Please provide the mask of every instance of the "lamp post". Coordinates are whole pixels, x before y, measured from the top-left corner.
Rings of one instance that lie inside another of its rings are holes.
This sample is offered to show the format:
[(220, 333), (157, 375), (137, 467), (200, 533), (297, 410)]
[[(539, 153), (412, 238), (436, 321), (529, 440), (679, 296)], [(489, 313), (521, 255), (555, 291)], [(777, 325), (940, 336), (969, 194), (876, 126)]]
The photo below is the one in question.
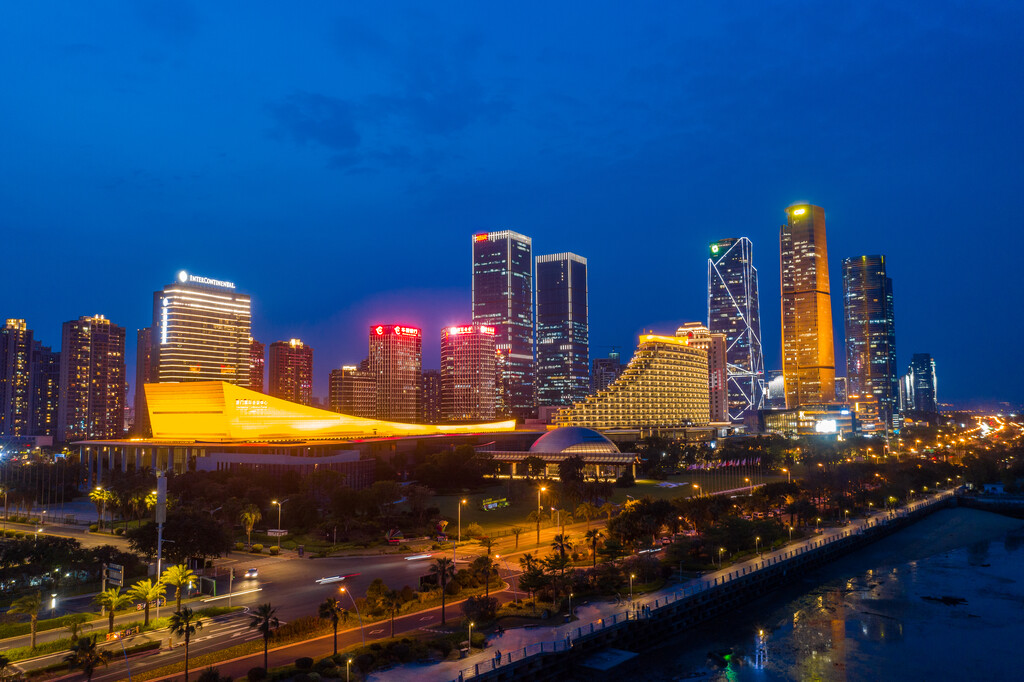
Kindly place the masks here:
[(722, 556), (725, 552), (725, 548), (720, 548), (718, 553), (719, 565), (720, 571), (722, 568)]
[(693, 484), (693, 487), (696, 491), (696, 496), (699, 497), (701, 496), (700, 487), (701, 486), (697, 484)]
[(346, 660), (346, 682), (350, 682), (350, 668), (351, 664), (354, 660), (350, 658)]
[(287, 499), (280, 501), (280, 502), (276, 500), (272, 500), (272, 505), (276, 505), (278, 508), (278, 519), (277, 530), (281, 530), (281, 513), (283, 504), (288, 501)]
[(755, 536), (755, 553), (757, 553), (760, 557), (764, 556), (760, 553), (759, 549), (759, 546), (760, 538), (758, 535), (756, 538)]
[(791, 472), (787, 469), (789, 468), (784, 468), (780, 470), (787, 474), (787, 483), (791, 483)]
[(849, 523), (849, 510), (844, 510), (844, 521), (847, 526)]
[(632, 604), (633, 600), (633, 583), (635, 576), (635, 574), (630, 574), (630, 601)]
[(574, 596), (572, 592), (569, 593), (568, 611), (569, 619), (571, 623), (573, 613), (572, 610), (572, 597)]
[(356, 602), (352, 594), (343, 586), (339, 588), (342, 593), (348, 594), (359, 619), (360, 625), (360, 631), (363, 645), (365, 646), (365, 635), (363, 627), (363, 622)]
[(472, 653), (472, 629), (474, 624), (471, 620), (468, 625), (468, 637), (469, 649)]
[[(99, 522), (98, 527), (99, 531), (103, 529), (105, 513), (106, 494), (104, 493), (101, 497), (101, 509)], [(104, 492), (102, 487), (96, 486), (95, 490), (102, 493)]]
[(789, 538), (790, 542), (792, 541), (793, 527), (791, 523), (788, 527), (789, 534)]
[(818, 517), (816, 519), (816, 531), (820, 532), (820, 523), (821, 519), (822, 518)]
[(537, 541), (538, 547), (540, 544), (540, 526), (542, 513), (541, 498), (541, 493), (546, 492), (546, 487), (539, 487), (538, 490), (537, 515)]
[(453, 565), (457, 558), (456, 553), (457, 544), (461, 542), (461, 509), (463, 505), (467, 503), (467, 499), (461, 499), (459, 503), (457, 511), (458, 517), (458, 524), (457, 541), (453, 543)]

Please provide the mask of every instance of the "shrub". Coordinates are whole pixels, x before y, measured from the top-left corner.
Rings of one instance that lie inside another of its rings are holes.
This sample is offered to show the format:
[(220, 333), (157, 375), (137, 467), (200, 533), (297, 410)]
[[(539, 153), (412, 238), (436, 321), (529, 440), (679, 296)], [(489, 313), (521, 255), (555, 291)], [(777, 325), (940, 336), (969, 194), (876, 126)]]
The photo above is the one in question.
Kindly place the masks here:
[(479, 596), (475, 597), (471, 596), (465, 600), (462, 605), (462, 610), (467, 620), (479, 622), (484, 621), (489, 621), (494, 619), (498, 606), (498, 602), (496, 598), (492, 597)]
[(282, 638), (298, 637), (316, 633), (326, 628), (325, 622), (316, 617), (308, 616), (304, 616), (293, 619), (281, 626), (277, 631), (277, 637)]
[(247, 673), (247, 680), (250, 682), (260, 682), (263, 680), (267, 679), (267, 673), (265, 669), (261, 667), (253, 667)]
[(295, 660), (295, 666), (301, 670), (308, 670), (312, 669), (314, 661), (313, 657), (301, 657)]
[(276, 545), (272, 546), (270, 546), (268, 551), (270, 555), (275, 556), (279, 555), (280, 551), (280, 547)]
[(256, 553), (257, 554), (262, 553), (264, 546), (261, 544), (257, 543), (252, 545), (251, 550), (252, 553)]
[(441, 655), (442, 658), (447, 658), (450, 654), (453, 648), (453, 644), (448, 639), (442, 638), (437, 638), (429, 641), (427, 644), (428, 648), (437, 650)]
[(241, 542), (238, 542), (234, 543), (234, 550), (237, 551), (243, 551), (245, 548), (245, 544)]
[(125, 535), (125, 530), (123, 527), (119, 527), (114, 529), (114, 535), (121, 536)]
[(89, 525), (89, 532), (97, 532), (98, 528), (98, 524), (94, 523), (93, 523)]
[(361, 672), (366, 673), (373, 669), (375, 658), (371, 653), (365, 653), (356, 657), (355, 661), (355, 665)]
[(231, 682), (231, 678), (227, 676), (222, 678), (216, 668), (210, 666), (203, 671), (197, 678), (198, 682)]

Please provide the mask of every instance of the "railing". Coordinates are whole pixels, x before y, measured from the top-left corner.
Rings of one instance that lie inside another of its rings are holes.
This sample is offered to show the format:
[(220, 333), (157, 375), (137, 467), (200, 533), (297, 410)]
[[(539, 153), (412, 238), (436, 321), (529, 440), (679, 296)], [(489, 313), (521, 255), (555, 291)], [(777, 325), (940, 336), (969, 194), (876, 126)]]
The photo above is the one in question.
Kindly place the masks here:
[(685, 600), (766, 568), (772, 567), (830, 544), (862, 533), (868, 529), (887, 525), (891, 522), (950, 497), (953, 491), (947, 491), (934, 498), (912, 503), (900, 510), (890, 512), (883, 518), (870, 518), (856, 528), (849, 528), (815, 541), (811, 541), (797, 548), (743, 566), (707, 581), (703, 580), (670, 593), (653, 598), (635, 600), (626, 611), (619, 612), (578, 627), (566, 630), (564, 638), (550, 641), (533, 643), (524, 647), (487, 658), (461, 670), (456, 682), (460, 682), (497, 669), (505, 665), (537, 656), (571, 650), (574, 641), (611, 628), (620, 627), (629, 622), (649, 618), (653, 612), (680, 601)]

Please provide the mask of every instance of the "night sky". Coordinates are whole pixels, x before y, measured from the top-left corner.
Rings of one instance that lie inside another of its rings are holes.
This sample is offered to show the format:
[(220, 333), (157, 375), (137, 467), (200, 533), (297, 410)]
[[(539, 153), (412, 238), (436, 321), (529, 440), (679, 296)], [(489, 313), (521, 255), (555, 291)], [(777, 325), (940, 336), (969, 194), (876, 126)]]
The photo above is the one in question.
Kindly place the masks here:
[(438, 367), (440, 327), (469, 320), (471, 233), (508, 228), (533, 237), (534, 255), (573, 251), (589, 258), (592, 358), (617, 345), (628, 359), (642, 328), (671, 333), (681, 321), (706, 320), (707, 242), (729, 236), (751, 237), (759, 276), (766, 368), (780, 368), (778, 234), (786, 205), (804, 200), (826, 208), (838, 371), (842, 371), (841, 258), (883, 252), (894, 284), (900, 370), (915, 351), (934, 354), (941, 401), (1024, 400), (1024, 363), (1020, 363), (1024, 83), (1024, 5), (1018, 2), (410, 3), (194, 3), (175, 1), (113, 3), (8, 3), (0, 26), (2, 101), (0, 108), (0, 317), (25, 317), (41, 341), (59, 347), (62, 321), (99, 312), (128, 329), (129, 380), (134, 383), (134, 331), (151, 323), (152, 292), (171, 282), (179, 269), (234, 282), (254, 300), (254, 336), (265, 343), (297, 336), (315, 347), (316, 394), (325, 395), (328, 369), (363, 359), (371, 322), (416, 324), (425, 328), (424, 368)]

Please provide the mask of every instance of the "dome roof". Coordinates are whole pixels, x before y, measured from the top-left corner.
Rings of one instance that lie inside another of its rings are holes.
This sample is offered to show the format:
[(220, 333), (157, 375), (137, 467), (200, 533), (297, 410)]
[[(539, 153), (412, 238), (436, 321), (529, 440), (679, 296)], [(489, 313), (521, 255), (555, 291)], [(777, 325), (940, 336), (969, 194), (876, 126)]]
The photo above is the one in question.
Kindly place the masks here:
[(548, 432), (536, 440), (530, 449), (531, 453), (619, 453), (617, 446), (600, 433), (591, 429), (580, 427), (561, 427)]

